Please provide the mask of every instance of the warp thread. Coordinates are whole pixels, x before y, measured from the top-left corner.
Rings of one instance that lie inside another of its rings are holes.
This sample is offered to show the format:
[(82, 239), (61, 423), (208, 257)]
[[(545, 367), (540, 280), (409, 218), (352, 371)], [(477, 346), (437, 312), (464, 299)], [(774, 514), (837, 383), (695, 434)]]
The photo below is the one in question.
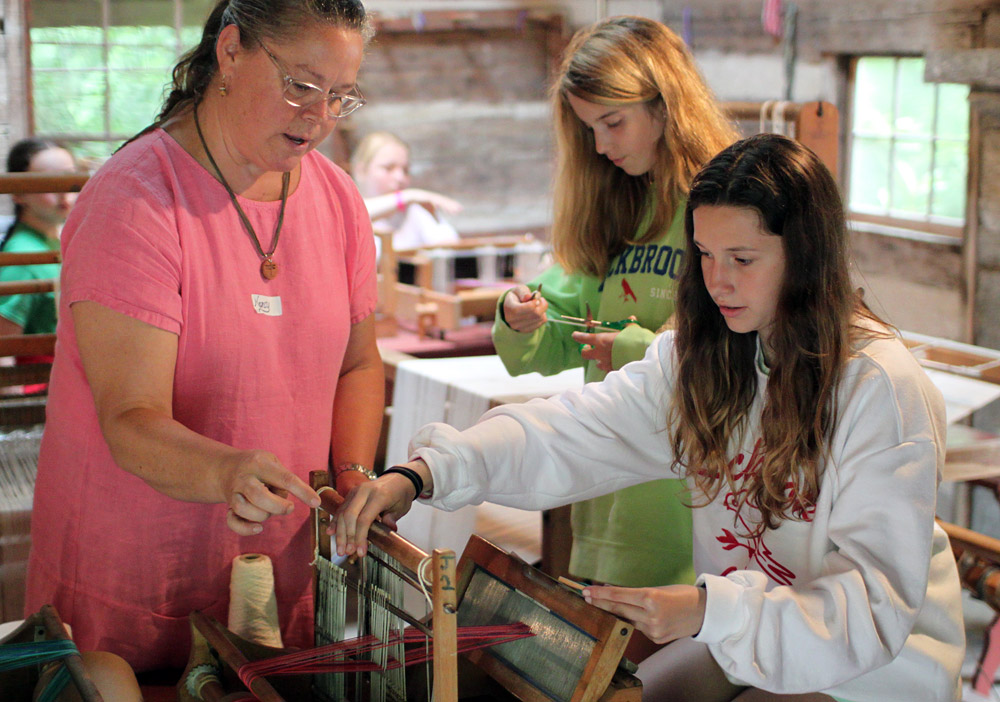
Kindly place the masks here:
[(233, 559), (230, 589), (230, 599), (228, 619), (228, 628), (234, 633), (252, 642), (281, 649), (282, 643), (279, 625), (272, 563), (269, 557), (263, 554), (243, 554)]
[[(405, 664), (391, 655), (383, 665), (366, 659), (366, 655), (399, 644), (400, 637), (404, 643), (413, 644), (426, 643), (426, 634), (408, 626), (403, 633), (392, 632), (386, 641), (381, 641), (371, 634), (312, 649), (297, 651), (271, 658), (245, 663), (236, 672), (248, 690), (259, 677), (327, 673), (370, 672), (385, 670), (392, 670), (427, 662), (433, 658), (433, 641), (429, 649), (416, 649), (407, 654)], [(510, 642), (535, 635), (525, 623), (516, 622), (508, 624), (457, 627), (457, 654)]]

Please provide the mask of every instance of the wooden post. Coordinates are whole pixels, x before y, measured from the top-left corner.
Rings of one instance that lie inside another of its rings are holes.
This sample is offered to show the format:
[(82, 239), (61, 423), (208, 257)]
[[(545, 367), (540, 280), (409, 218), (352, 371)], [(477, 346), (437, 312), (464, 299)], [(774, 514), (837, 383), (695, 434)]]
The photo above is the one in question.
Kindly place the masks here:
[(433, 670), (434, 676), (432, 701), (437, 702), (458, 702), (457, 665), (457, 623), (456, 558), (454, 551), (447, 549), (435, 549), (432, 554), (433, 584), (433, 631), (434, 647)]

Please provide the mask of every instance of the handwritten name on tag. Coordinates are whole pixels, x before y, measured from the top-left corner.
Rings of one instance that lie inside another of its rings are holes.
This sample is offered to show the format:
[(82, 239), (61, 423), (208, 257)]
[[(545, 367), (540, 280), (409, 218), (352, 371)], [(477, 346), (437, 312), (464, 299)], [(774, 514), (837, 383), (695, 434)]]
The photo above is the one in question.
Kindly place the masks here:
[(259, 314), (270, 316), (282, 316), (281, 298), (277, 296), (268, 296), (253, 294), (252, 299), (254, 310)]

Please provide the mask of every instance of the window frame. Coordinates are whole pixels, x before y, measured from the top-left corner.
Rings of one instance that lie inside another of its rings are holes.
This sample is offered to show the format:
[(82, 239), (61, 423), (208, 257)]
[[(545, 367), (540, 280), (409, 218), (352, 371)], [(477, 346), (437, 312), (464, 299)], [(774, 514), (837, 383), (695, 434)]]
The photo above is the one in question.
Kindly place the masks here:
[[(867, 53), (848, 56), (845, 95), (848, 116), (845, 124), (844, 137), (846, 144), (845, 156), (843, 160), (844, 176), (842, 184), (848, 217), (855, 228), (866, 232), (946, 244), (961, 243), (964, 239), (967, 226), (968, 203), (970, 202), (969, 181), (971, 164), (966, 150), (965, 209), (960, 222), (950, 223), (955, 218), (943, 218), (929, 213), (934, 201), (934, 188), (930, 187), (926, 202), (927, 206), (923, 218), (898, 216), (887, 213), (879, 214), (855, 210), (850, 202), (854, 151), (857, 77), (859, 60), (866, 58), (894, 58), (894, 75), (898, 76), (899, 59), (926, 59), (921, 54), (881, 54)], [(928, 139), (932, 145), (947, 139), (937, 135), (936, 114), (934, 132)], [(966, 144), (967, 149), (972, 138), (971, 111), (970, 112)], [(938, 108), (940, 92), (936, 83), (935, 88), (935, 112)], [(934, 168), (937, 151), (931, 148), (931, 168)], [(899, 137), (895, 129), (889, 137), (893, 146)], [(898, 85), (893, 86), (893, 101), (896, 105)], [(904, 138), (911, 141), (917, 138), (907, 134)], [(892, 171), (888, 185), (892, 186)]]
[[(112, 24), (112, 10), (113, 0), (92, 0), (99, 5), (100, 24), (89, 25), (101, 31), (100, 43), (83, 42), (74, 45), (100, 48), (101, 64), (89, 69), (103, 74), (102, 116), (103, 131), (99, 132), (52, 132), (40, 130), (36, 118), (35, 75), (43, 73), (74, 72), (80, 69), (62, 68), (37, 68), (33, 61), (33, 47), (35, 43), (46, 44), (51, 42), (35, 42), (32, 38), (32, 29), (37, 27), (31, 21), (31, 12), (27, 13), (24, 29), (26, 86), (29, 98), (27, 102), (27, 121), (29, 133), (65, 144), (72, 149), (78, 149), (81, 143), (105, 143), (109, 145), (108, 153), (135, 134), (112, 132), (112, 74), (127, 75), (131, 71), (148, 71), (148, 68), (113, 68), (110, 64), (113, 47), (126, 47), (141, 50), (146, 47), (163, 49), (163, 44), (140, 44), (118, 43), (111, 39), (111, 30), (117, 26), (145, 26)], [(198, 15), (198, 26), (203, 20), (201, 8), (193, 8), (184, 0), (167, 0), (172, 6), (173, 51), (178, 58), (190, 47), (184, 44), (183, 38), (185, 13)], [(171, 79), (172, 64), (166, 67), (164, 86), (168, 86)], [(185, 12), (185, 4), (189, 5)]]

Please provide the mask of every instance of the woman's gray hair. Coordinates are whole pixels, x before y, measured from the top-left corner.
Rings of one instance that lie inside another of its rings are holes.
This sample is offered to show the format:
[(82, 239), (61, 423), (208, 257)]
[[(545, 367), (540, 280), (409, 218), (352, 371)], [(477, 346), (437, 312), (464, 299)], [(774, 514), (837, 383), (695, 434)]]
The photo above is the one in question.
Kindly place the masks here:
[(220, 0), (209, 15), (199, 44), (183, 55), (173, 70), (172, 87), (162, 106), (155, 123), (143, 133), (160, 125), (180, 107), (201, 99), (218, 70), (215, 49), (219, 33), (228, 25), (236, 25), (240, 32), (240, 45), (251, 49), (267, 39), (272, 39), (280, 43), (292, 41), (310, 26), (331, 26), (357, 32), (367, 45), (374, 33), (372, 23), (360, 0)]

